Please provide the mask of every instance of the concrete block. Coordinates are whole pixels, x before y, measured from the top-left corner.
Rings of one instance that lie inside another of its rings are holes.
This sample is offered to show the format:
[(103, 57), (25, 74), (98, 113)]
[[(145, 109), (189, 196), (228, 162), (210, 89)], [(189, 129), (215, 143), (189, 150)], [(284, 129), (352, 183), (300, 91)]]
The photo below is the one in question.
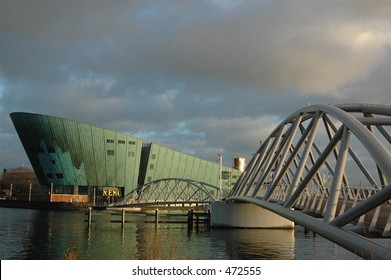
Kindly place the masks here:
[(215, 202), (211, 204), (211, 227), (223, 227), (246, 228), (266, 228), (270, 229), (275, 228), (294, 228), (294, 222), (293, 222), (270, 211), (250, 203), (237, 203)]

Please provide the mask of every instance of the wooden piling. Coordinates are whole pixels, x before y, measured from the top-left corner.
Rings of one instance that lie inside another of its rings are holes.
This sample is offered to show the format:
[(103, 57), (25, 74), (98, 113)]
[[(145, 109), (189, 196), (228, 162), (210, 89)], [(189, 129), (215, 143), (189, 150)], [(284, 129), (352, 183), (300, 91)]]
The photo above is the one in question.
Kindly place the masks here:
[(159, 222), (159, 213), (158, 209), (155, 209), (155, 227), (157, 227)]
[(124, 228), (125, 224), (126, 217), (124, 216), (126, 215), (125, 210), (126, 209), (122, 208), (122, 228)]
[(207, 211), (207, 221), (206, 219), (207, 225), (207, 229), (209, 230), (210, 229), (211, 221), (211, 212), (209, 208)]
[(191, 230), (193, 227), (193, 209), (189, 209), (188, 212), (188, 230)]
[(90, 206), (88, 209), (88, 227), (90, 227), (92, 223), (92, 209)]

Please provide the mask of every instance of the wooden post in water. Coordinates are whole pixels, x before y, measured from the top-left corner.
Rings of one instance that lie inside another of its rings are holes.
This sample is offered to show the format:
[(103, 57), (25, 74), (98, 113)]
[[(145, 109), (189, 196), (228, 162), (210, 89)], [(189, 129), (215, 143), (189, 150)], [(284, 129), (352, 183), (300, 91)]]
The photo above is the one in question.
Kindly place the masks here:
[(122, 208), (122, 228), (124, 228), (125, 224), (125, 210), (126, 209)]
[(193, 209), (189, 209), (188, 212), (188, 230), (191, 230), (193, 226)]
[(211, 212), (209, 208), (207, 211), (207, 218), (206, 223), (207, 221), (207, 225), (208, 231), (210, 229), (211, 219)]
[(88, 209), (88, 227), (90, 227), (92, 223), (92, 209), (90, 206)]
[(158, 214), (159, 216), (158, 209), (155, 209), (155, 227), (159, 226), (158, 225), (159, 219)]

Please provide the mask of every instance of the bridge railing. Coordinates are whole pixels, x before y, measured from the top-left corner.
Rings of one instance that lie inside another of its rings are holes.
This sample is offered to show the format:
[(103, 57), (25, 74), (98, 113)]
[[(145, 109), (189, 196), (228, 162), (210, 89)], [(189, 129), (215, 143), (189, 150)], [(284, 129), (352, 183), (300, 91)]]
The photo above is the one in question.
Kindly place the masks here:
[[(351, 185), (347, 186), (343, 185), (340, 193), (339, 194), (339, 199), (346, 201), (356, 201), (354, 202), (362, 201), (377, 193), (377, 192), (381, 190), (386, 186), (355, 185)], [(308, 201), (314, 199), (321, 199), (319, 198), (328, 199), (330, 192), (330, 187), (326, 187), (322, 185), (311, 185), (306, 187), (300, 195), (294, 205), (296, 207), (303, 205), (303, 201)], [(270, 201), (272, 201), (281, 204), (285, 201), (288, 195), (290, 186), (285, 184), (278, 184), (273, 193), (270, 197)], [(262, 199), (268, 191), (270, 184), (265, 184), (260, 187), (257, 194), (257, 197)], [(391, 198), (390, 200), (386, 203), (391, 203)]]

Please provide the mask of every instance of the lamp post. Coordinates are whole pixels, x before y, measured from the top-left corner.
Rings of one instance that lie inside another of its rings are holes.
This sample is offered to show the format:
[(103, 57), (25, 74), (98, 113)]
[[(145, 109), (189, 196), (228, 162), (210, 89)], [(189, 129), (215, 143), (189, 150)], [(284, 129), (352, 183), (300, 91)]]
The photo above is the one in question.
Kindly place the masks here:
[(93, 189), (93, 206), (95, 206), (96, 202), (96, 186), (94, 186)]
[(217, 156), (218, 154), (219, 160), (219, 199), (222, 195), (222, 155), (218, 153)]
[(30, 181), (29, 186), (29, 201), (31, 201), (32, 191), (32, 184)]

